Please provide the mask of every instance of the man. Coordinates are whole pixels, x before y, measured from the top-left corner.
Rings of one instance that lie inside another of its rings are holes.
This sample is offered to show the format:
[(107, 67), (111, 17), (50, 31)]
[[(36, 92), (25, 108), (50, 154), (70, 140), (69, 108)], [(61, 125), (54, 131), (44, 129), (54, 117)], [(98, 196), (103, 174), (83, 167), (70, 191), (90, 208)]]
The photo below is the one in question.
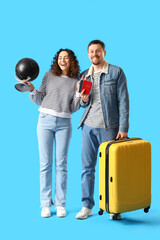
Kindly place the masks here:
[[(81, 106), (85, 108), (79, 127), (82, 127), (82, 174), (81, 178), (82, 198), (83, 206), (81, 211), (76, 216), (77, 219), (85, 219), (92, 215), (92, 209), (94, 205), (94, 191), (95, 169), (97, 158), (98, 148), (101, 143), (104, 142), (116, 139), (121, 139), (126, 138), (129, 126), (128, 119), (129, 121), (129, 99), (126, 80), (124, 73), (121, 68), (110, 64), (104, 59), (106, 52), (104, 43), (99, 40), (94, 40), (89, 43), (88, 48), (88, 56), (93, 65), (81, 74), (86, 77), (88, 81), (92, 81), (92, 89), (90, 95), (86, 95), (82, 90), (81, 97)], [(110, 218), (113, 220), (114, 214), (110, 214)], [(117, 215), (117, 219), (121, 219), (121, 214)]]

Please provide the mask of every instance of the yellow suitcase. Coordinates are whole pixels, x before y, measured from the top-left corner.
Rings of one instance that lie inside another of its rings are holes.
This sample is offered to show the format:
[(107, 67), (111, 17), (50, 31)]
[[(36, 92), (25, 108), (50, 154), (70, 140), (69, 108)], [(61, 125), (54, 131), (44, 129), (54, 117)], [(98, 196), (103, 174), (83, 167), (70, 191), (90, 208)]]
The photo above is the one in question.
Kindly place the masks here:
[(148, 212), (151, 204), (151, 146), (149, 142), (139, 138), (132, 138), (128, 139), (105, 142), (100, 145), (99, 152), (99, 209), (100, 207), (99, 215), (102, 215), (104, 210), (105, 211), (116, 214), (135, 210), (139, 209), (144, 208), (144, 212)]

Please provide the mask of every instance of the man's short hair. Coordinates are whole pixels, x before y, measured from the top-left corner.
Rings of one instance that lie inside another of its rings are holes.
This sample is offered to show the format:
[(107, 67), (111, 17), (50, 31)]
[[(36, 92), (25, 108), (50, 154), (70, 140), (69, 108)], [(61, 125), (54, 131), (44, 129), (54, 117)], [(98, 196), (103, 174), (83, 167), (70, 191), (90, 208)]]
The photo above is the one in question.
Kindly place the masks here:
[(89, 48), (92, 44), (100, 44), (104, 51), (105, 49), (105, 45), (102, 41), (98, 40), (95, 40), (91, 41), (88, 45), (88, 50)]

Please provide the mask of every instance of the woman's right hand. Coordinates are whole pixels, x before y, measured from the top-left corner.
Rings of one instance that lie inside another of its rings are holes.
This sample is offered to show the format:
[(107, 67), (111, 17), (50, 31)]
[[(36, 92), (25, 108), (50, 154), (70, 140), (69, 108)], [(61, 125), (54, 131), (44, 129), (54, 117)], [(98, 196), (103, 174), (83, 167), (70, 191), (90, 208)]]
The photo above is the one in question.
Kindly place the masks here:
[(22, 80), (22, 82), (26, 83), (30, 88), (30, 92), (32, 92), (35, 88), (33, 84), (25, 80)]

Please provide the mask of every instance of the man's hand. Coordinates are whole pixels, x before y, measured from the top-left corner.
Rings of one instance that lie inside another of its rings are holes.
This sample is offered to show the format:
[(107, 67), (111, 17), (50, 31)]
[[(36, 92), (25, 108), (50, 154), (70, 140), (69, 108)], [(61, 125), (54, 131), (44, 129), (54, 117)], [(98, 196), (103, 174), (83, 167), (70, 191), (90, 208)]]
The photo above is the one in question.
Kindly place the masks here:
[(85, 89), (82, 89), (84, 90), (80, 93), (82, 94), (80, 95), (84, 103), (87, 103), (89, 100), (89, 95), (85, 94), (84, 93)]
[(127, 138), (128, 134), (127, 132), (118, 132), (116, 139), (120, 139)]

